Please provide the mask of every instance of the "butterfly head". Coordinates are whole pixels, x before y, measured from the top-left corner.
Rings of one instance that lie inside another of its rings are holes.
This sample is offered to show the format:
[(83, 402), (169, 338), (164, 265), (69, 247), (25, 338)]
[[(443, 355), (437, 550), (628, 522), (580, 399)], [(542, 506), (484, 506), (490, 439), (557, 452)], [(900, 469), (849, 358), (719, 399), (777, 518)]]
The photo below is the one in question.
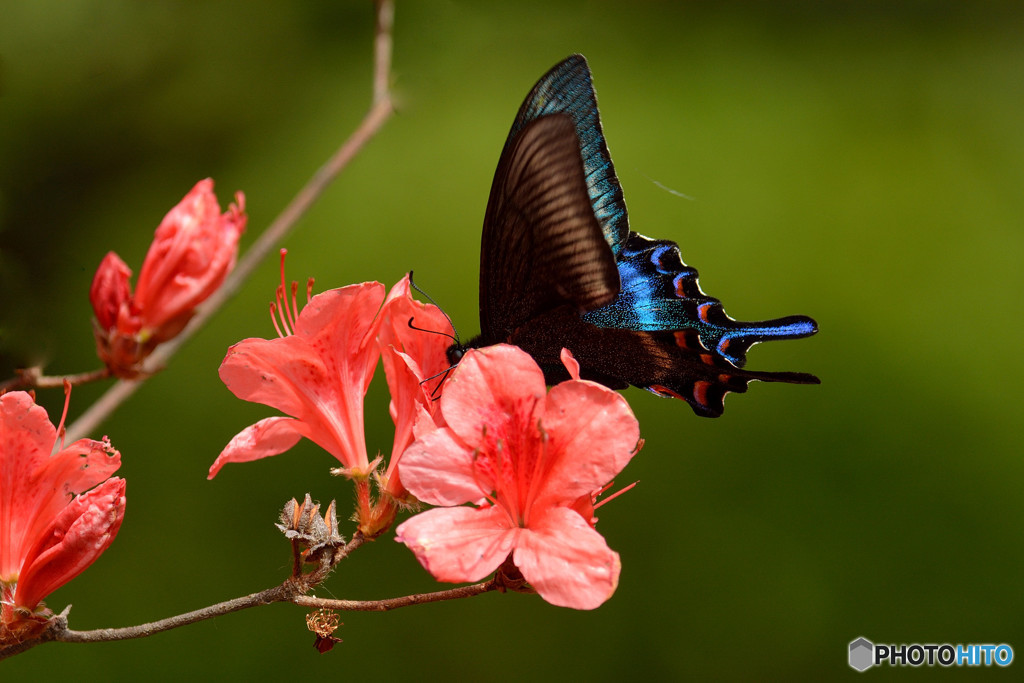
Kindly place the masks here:
[(446, 355), (449, 363), (453, 367), (459, 363), (465, 354), (469, 347), (463, 345), (457, 341), (447, 348)]

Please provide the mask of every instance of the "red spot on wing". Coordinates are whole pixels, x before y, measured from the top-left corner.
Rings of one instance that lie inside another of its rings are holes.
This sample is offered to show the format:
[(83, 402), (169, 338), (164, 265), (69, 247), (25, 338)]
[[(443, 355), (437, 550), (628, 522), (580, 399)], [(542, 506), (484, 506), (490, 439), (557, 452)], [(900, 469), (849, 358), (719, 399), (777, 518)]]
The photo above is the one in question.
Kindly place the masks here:
[(708, 406), (707, 397), (707, 393), (712, 385), (710, 382), (704, 381), (698, 381), (694, 383), (693, 395), (696, 401), (703, 406)]
[(651, 391), (663, 397), (667, 397), (676, 398), (682, 400), (686, 400), (680, 394), (662, 385), (652, 385), (647, 388)]

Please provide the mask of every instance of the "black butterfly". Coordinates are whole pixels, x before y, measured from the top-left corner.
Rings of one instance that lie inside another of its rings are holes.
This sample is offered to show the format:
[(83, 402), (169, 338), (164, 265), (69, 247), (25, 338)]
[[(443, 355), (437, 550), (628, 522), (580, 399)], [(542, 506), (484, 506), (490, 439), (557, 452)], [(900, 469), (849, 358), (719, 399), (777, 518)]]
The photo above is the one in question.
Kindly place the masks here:
[(582, 55), (571, 55), (541, 78), (522, 104), (507, 139), (496, 170), (485, 215), (481, 249), (480, 294), (481, 334), (466, 345), (449, 348), (449, 357), (455, 363), (465, 348), (508, 342), (527, 350), (542, 368), (549, 384), (569, 378), (558, 356), (563, 347), (570, 349), (581, 365), (581, 376), (618, 390), (632, 385), (687, 401), (699, 416), (719, 416), (727, 392), (744, 392), (751, 380), (812, 384), (820, 383), (812, 374), (789, 372), (758, 372), (743, 370), (747, 348), (760, 341), (805, 337), (818, 331), (815, 321), (803, 315), (752, 323), (733, 321), (719, 302), (700, 291), (697, 271), (683, 263), (676, 242), (649, 239), (629, 230), (625, 204), (602, 132), (589, 68)]

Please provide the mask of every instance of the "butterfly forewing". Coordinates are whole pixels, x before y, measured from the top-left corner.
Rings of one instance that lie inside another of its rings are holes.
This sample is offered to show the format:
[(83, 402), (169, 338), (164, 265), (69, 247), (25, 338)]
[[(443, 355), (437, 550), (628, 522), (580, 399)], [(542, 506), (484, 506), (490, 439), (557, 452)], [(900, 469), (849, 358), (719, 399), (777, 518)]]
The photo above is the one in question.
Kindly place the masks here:
[(535, 85), (522, 104), (512, 126), (505, 147), (506, 153), (520, 131), (533, 120), (553, 114), (565, 114), (571, 117), (575, 127), (592, 210), (614, 255), (618, 255), (629, 234), (628, 219), (620, 183), (617, 178), (603, 133), (590, 71), (586, 60), (582, 55), (574, 54), (553, 67)]
[(592, 209), (586, 185), (574, 123), (569, 116), (560, 114), (539, 118), (526, 125), (505, 150), (498, 164), (485, 217), (481, 253), (481, 323), (488, 342), (510, 341), (514, 330), (540, 313), (567, 303), (579, 312), (593, 310), (611, 302), (619, 290), (619, 276), (614, 257)]

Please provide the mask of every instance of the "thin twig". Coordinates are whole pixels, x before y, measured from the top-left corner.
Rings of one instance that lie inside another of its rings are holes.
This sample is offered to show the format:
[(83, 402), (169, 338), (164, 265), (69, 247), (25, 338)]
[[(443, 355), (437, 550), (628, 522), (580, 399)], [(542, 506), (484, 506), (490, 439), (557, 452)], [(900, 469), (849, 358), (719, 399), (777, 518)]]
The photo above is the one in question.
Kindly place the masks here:
[(0, 393), (14, 389), (31, 389), (36, 388), (43, 389), (63, 387), (65, 381), (74, 386), (105, 379), (111, 376), (109, 369), (105, 367), (90, 371), (64, 376), (50, 376), (42, 374), (42, 368), (37, 366), (16, 370), (16, 376), (0, 383)]
[(63, 642), (100, 642), (143, 638), (157, 633), (244, 609), (257, 606), (290, 600), (296, 593), (309, 588), (290, 579), (281, 585), (242, 597), (209, 606), (201, 609), (153, 622), (130, 627), (98, 629), (85, 631), (76, 631), (67, 628), (67, 610), (51, 620), (46, 631), (37, 638), (25, 641), (0, 650), (0, 660), (4, 659), (46, 642), (56, 641)]
[(100, 642), (141, 638), (150, 636), (160, 632), (249, 608), (289, 600), (297, 589), (291, 581), (269, 589), (186, 613), (146, 624), (121, 628), (113, 628), (78, 631), (67, 629), (58, 631), (53, 639), (62, 642)]
[(292, 576), (279, 585), (259, 592), (219, 603), (193, 611), (137, 626), (76, 631), (67, 628), (69, 607), (63, 613), (52, 618), (45, 629), (39, 636), (19, 643), (0, 648), (0, 660), (4, 659), (46, 642), (99, 642), (142, 638), (161, 632), (253, 607), (280, 602), (289, 602), (313, 589), (321, 583), (338, 563), (364, 544), (365, 538), (357, 532), (353, 537), (336, 555), (315, 571), (303, 575), (300, 568), (294, 568)]
[(391, 75), (392, 35), (394, 12), (393, 0), (376, 0), (376, 19), (374, 53), (374, 59), (373, 104), (383, 101), (390, 101), (390, 93), (389, 80)]
[(165, 631), (246, 609), (281, 602), (291, 602), (297, 605), (312, 608), (324, 608), (342, 611), (386, 611), (416, 605), (472, 597), (499, 589), (499, 580), (493, 579), (479, 583), (447, 590), (388, 599), (367, 601), (323, 599), (301, 594), (312, 587), (304, 582), (290, 579), (279, 586), (182, 614), (152, 622), (129, 627), (97, 629), (78, 631), (66, 628), (67, 618), (65, 614), (55, 617), (53, 626), (40, 638), (0, 650), (0, 660), (40, 644), (53, 641), (75, 643), (104, 642), (144, 638)]
[(136, 626), (78, 631), (67, 628), (67, 610), (53, 619), (46, 631), (37, 638), (0, 649), (0, 660), (18, 654), (38, 645), (51, 641), (74, 643), (104, 642), (144, 638), (162, 632), (245, 609), (281, 602), (291, 602), (299, 606), (346, 611), (367, 611), (380, 612), (422, 604), (473, 597), (488, 592), (502, 589), (502, 579), (496, 574), (494, 578), (484, 582), (437, 592), (418, 594), (389, 599), (364, 601), (324, 599), (303, 594), (316, 586), (306, 578), (290, 578), (279, 586), (172, 617)]
[(472, 597), (498, 589), (498, 583), (493, 579), (484, 582), (436, 592), (417, 594), (394, 598), (378, 600), (347, 600), (318, 598), (313, 596), (301, 595), (295, 596), (291, 601), (297, 605), (314, 608), (323, 608), (344, 611), (386, 611), (414, 605)]
[[(154, 371), (164, 367), (181, 346), (236, 292), (257, 266), (294, 227), (301, 217), (354, 157), (381, 128), (394, 112), (389, 86), (392, 42), (391, 35), (394, 8), (392, 0), (379, 0), (376, 4), (376, 29), (374, 49), (374, 92), (372, 105), (359, 126), (323, 166), (321, 166), (290, 203), (252, 245), (220, 288), (198, 308), (194, 317), (176, 338), (158, 347), (147, 361), (147, 367)], [(136, 390), (143, 380), (119, 380), (67, 429), (67, 439), (73, 441), (92, 433), (114, 410)]]

